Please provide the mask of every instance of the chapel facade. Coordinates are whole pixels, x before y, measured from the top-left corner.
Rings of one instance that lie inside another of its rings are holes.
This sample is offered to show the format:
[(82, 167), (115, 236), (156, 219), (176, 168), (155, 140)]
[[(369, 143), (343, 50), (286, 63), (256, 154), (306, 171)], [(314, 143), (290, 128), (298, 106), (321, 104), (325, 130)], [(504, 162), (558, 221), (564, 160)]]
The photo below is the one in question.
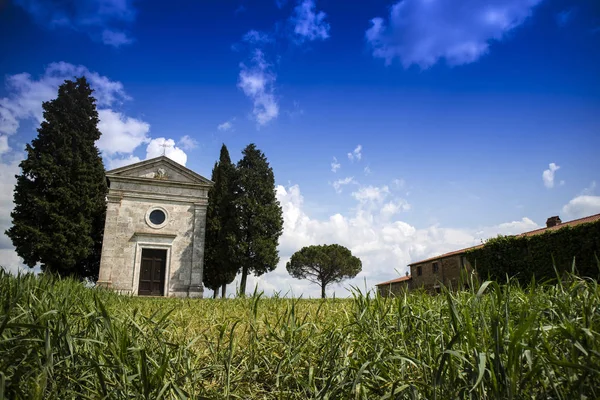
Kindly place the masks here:
[(109, 187), (106, 217), (98, 285), (124, 293), (144, 296), (191, 297), (203, 297), (203, 264), (208, 191), (213, 183), (204, 177), (164, 156), (154, 158), (106, 172)]

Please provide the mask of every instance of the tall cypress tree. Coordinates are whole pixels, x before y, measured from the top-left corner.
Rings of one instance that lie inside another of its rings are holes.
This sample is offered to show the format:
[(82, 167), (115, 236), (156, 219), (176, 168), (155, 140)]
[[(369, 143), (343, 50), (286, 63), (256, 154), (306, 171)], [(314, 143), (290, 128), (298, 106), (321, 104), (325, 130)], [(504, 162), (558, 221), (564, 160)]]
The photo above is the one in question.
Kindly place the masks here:
[(282, 209), (276, 197), (274, 174), (265, 156), (254, 144), (250, 144), (243, 151), (243, 157), (237, 164), (238, 176), (236, 188), (236, 204), (239, 215), (239, 259), (242, 275), (240, 285), (240, 294), (245, 295), (247, 277), (250, 272), (258, 276), (275, 269), (279, 260), (279, 256), (277, 251), (278, 241), (283, 229)]
[(234, 186), (236, 182), (236, 167), (231, 161), (227, 148), (224, 143), (221, 149), (219, 161), (214, 166), (211, 178), (214, 184), (209, 191), (209, 203), (207, 213), (205, 248), (205, 264), (203, 277), (204, 285), (214, 291), (213, 297), (217, 298), (218, 288), (222, 289), (222, 297), (225, 297), (226, 285), (233, 281), (238, 271), (237, 256), (238, 217), (234, 201)]
[(81, 77), (73, 81), (67, 80), (58, 89), (58, 98), (43, 103), (44, 117), (35, 140), (26, 146), (27, 158), (20, 163), (22, 173), (18, 175), (14, 193), (15, 208), (11, 214), (13, 226), (5, 232), (11, 239), (18, 254), (30, 268), (40, 262), (43, 270), (61, 275), (96, 280), (98, 273), (106, 206), (107, 187), (104, 168), (100, 154), (95, 145), (101, 134), (97, 127), (99, 121), (92, 89), (85, 78)]

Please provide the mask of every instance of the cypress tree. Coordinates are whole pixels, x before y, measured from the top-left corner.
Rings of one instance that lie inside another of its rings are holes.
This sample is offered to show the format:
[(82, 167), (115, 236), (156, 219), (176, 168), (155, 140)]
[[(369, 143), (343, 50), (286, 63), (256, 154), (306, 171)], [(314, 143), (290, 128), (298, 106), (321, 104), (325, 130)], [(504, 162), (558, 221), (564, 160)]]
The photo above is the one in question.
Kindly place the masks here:
[(14, 194), (15, 208), (11, 214), (13, 226), (5, 232), (11, 239), (18, 254), (30, 268), (40, 262), (43, 271), (81, 278), (97, 279), (105, 217), (107, 187), (103, 163), (95, 143), (102, 133), (97, 129), (98, 117), (93, 92), (85, 78), (81, 77), (73, 81), (67, 80), (58, 89), (58, 98), (43, 103), (44, 120), (38, 130), (38, 136), (26, 146), (27, 158), (20, 163), (22, 172), (17, 178)]
[(278, 241), (283, 229), (282, 209), (276, 197), (274, 174), (265, 156), (254, 144), (250, 144), (243, 151), (243, 158), (237, 163), (238, 181), (236, 187), (236, 204), (239, 215), (239, 259), (242, 275), (240, 285), (240, 295), (245, 295), (247, 277), (249, 273), (259, 276), (276, 268), (279, 258), (277, 249)]
[(213, 297), (217, 298), (218, 288), (222, 289), (222, 297), (225, 297), (226, 285), (231, 283), (234, 279), (238, 270), (236, 261), (237, 255), (238, 218), (234, 201), (234, 186), (236, 182), (236, 167), (231, 161), (227, 147), (223, 144), (221, 149), (219, 161), (214, 166), (211, 178), (214, 184), (209, 191), (209, 203), (207, 213), (205, 248), (205, 264), (203, 277), (204, 285), (214, 291)]

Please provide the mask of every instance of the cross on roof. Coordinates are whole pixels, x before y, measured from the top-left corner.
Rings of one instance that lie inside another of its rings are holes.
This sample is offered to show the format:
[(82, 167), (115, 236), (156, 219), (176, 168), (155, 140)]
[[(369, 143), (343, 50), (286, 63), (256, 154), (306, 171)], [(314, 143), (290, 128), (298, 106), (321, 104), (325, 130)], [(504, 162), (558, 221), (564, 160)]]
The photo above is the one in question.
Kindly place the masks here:
[(165, 156), (166, 150), (166, 148), (171, 147), (173, 146), (171, 145), (170, 145), (165, 142), (163, 144), (159, 145), (159, 146), (163, 147), (163, 151), (162, 155)]

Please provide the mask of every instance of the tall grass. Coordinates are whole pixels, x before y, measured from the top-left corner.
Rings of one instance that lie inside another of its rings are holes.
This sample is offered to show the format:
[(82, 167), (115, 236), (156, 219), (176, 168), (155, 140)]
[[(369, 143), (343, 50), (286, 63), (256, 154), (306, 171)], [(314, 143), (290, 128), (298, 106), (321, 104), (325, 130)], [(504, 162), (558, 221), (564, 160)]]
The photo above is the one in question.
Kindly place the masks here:
[(86, 288), (77, 282), (29, 275), (11, 276), (0, 272), (0, 399), (119, 399), (226, 398), (341, 399), (445, 399), (449, 398), (546, 399), (600, 398), (600, 291), (596, 282), (571, 276), (555, 285), (533, 285), (526, 290), (515, 284), (488, 282), (464, 292), (445, 292), (434, 297), (420, 291), (391, 299), (355, 292), (352, 299), (316, 300), (265, 298), (259, 293), (247, 299), (195, 300), (123, 297), (108, 291)]

